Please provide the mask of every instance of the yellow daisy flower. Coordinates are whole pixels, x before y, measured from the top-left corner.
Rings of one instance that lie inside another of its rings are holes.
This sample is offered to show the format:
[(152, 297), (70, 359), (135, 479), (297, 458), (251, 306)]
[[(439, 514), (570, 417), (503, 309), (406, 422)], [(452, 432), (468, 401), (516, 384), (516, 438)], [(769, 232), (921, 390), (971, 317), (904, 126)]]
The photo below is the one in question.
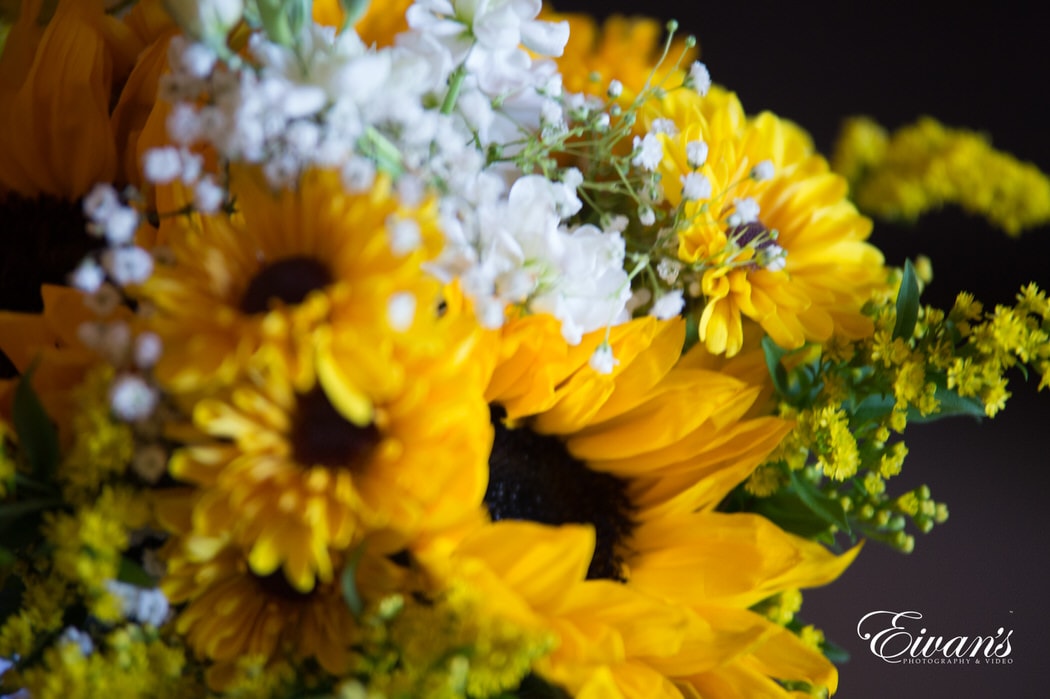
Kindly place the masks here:
[[(567, 346), (551, 319), (535, 316), (511, 321), (503, 331), (488, 391), (496, 431), (485, 503), (498, 528), (518, 519), (560, 528), (532, 528), (528, 537), (573, 539), (573, 553), (559, 553), (557, 567), (542, 557), (543, 546), (507, 545), (510, 529), (471, 535), (461, 549), (490, 568), (525, 601), (507, 605), (528, 610), (556, 629), (563, 643), (542, 669), (550, 678), (582, 693), (612, 690), (627, 697), (682, 696), (692, 679), (731, 665), (769, 643), (768, 656), (787, 650), (785, 662), (766, 662), (767, 676), (833, 686), (835, 669), (815, 651), (799, 649), (780, 639), (782, 630), (747, 608), (782, 589), (825, 583), (841, 573), (853, 556), (834, 557), (818, 545), (790, 536), (759, 516), (719, 514), (712, 511), (730, 489), (743, 480), (790, 429), (790, 423), (771, 417), (744, 418), (762, 391), (728, 375), (677, 364), (684, 339), (684, 322), (643, 319), (586, 336), (579, 346)], [(600, 344), (607, 341), (619, 363), (608, 376), (595, 372), (587, 361)], [(646, 614), (666, 619), (660, 625), (646, 620)], [(514, 551), (514, 567), (501, 560)]]
[[(359, 346), (378, 346), (390, 334), (392, 323), (398, 330), (416, 332), (437, 316), (425, 310), (436, 305), (441, 286), (420, 271), (420, 263), (432, 257), (441, 242), (433, 201), (417, 209), (402, 206), (392, 194), (389, 181), (380, 179), (367, 194), (348, 194), (334, 172), (315, 171), (304, 175), (297, 189), (272, 192), (255, 169), (234, 171), (230, 186), (241, 213), (181, 218), (167, 231), (173, 264), (159, 265), (141, 292), (158, 311), (151, 325), (164, 341), (165, 351), (157, 367), (157, 377), (167, 389), (181, 393), (229, 383), (256, 361), (264, 345), (279, 349), (297, 390), (304, 392), (314, 384), (312, 356), (316, 330), (330, 325), (337, 316), (356, 325), (360, 334), (350, 341)], [(361, 381), (369, 381), (366, 367), (345, 366)]]
[(233, 677), (239, 660), (249, 656), (275, 660), (283, 658), (314, 658), (328, 672), (339, 675), (348, 671), (350, 660), (349, 644), (354, 630), (354, 621), (337, 583), (322, 584), (308, 591), (299, 590), (289, 584), (280, 570), (264, 575), (254, 573), (246, 560), (246, 554), (225, 535), (207, 536), (192, 529), (192, 498), (180, 495), (164, 499), (158, 509), (163, 524), (174, 536), (162, 551), (168, 567), (160, 587), (173, 604), (184, 604), (175, 622), (175, 629), (198, 655), (215, 661), (208, 673), (209, 685), (221, 690)]
[[(830, 172), (826, 161), (814, 152), (808, 136), (796, 126), (767, 112), (748, 119), (735, 95), (716, 87), (705, 98), (683, 89), (644, 110), (646, 128), (657, 118), (672, 118), (681, 128), (676, 135), (660, 134), (665, 153), (658, 169), (669, 206), (680, 207), (683, 223), (678, 230), (678, 258), (697, 273), (696, 287), (690, 294), (703, 300), (699, 335), (710, 351), (733, 356), (743, 345), (743, 318), (752, 318), (781, 347), (797, 348), (807, 341), (826, 342), (834, 333), (854, 340), (872, 333), (872, 323), (859, 310), (873, 291), (887, 283), (881, 252), (866, 242), (872, 225), (847, 199), (847, 185), (841, 177)], [(700, 174), (710, 186), (710, 197), (691, 200), (686, 193), (682, 178)], [(698, 167), (689, 156), (690, 144), (703, 141), (709, 148), (705, 163)]]
[[(491, 438), (484, 404), (464, 345), (434, 346), (436, 354), (426, 359), (407, 357), (405, 352), (382, 350), (389, 340), (357, 352), (339, 352), (317, 331), (319, 376), (317, 382), (298, 392), (277, 357), (231, 390), (199, 402), (193, 412), (195, 427), (215, 441), (183, 448), (174, 455), (169, 468), (175, 477), (204, 490), (194, 514), (195, 527), (211, 536), (225, 531), (245, 550), (253, 573), (266, 576), (282, 569), (294, 587), (304, 592), (333, 579), (334, 564), (329, 550), (345, 550), (371, 531), (373, 546), (392, 554), (422, 529), (447, 527), (479, 505), (486, 483), (484, 461)], [(342, 409), (337, 364), (369, 375), (370, 418), (363, 422)], [(366, 329), (348, 328), (346, 333), (360, 337), (376, 337)]]

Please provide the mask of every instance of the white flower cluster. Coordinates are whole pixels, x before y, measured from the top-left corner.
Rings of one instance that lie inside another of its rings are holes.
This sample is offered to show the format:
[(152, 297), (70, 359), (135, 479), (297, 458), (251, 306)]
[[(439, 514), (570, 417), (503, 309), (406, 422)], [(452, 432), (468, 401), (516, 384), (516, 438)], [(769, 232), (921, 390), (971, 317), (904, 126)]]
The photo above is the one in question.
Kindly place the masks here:
[[(274, 188), (290, 186), (306, 168), (337, 168), (352, 191), (369, 188), (378, 170), (394, 176), (399, 195), (410, 204), (428, 191), (440, 192), (439, 209), (447, 246), (429, 269), (444, 280), (459, 279), (486, 326), (499, 327), (509, 304), (556, 315), (569, 342), (578, 342), (582, 334), (623, 320), (630, 288), (623, 266), (625, 244), (619, 232), (588, 226), (569, 228), (564, 222), (582, 207), (575, 191), (582, 178), (577, 170), (566, 171), (558, 182), (518, 171), (509, 161), (534, 132), (551, 138), (567, 130), (560, 76), (552, 62), (534, 56), (559, 56), (568, 38), (568, 24), (540, 21), (541, 0), (417, 0), (407, 11), (408, 28), (391, 47), (367, 47), (351, 28), (341, 32), (310, 24), (289, 48), (257, 32), (250, 41), (248, 63), (221, 59), (209, 45), (181, 38), (172, 41), (169, 59), (172, 71), (163, 78), (161, 95), (173, 104), (167, 126), (174, 145), (147, 153), (143, 164), (147, 180), (161, 184), (178, 180), (192, 188), (196, 209), (212, 212), (228, 199), (212, 175), (204, 174), (194, 148), (205, 143), (226, 160), (259, 164)], [(402, 299), (391, 299), (390, 315), (401, 327), (409, 324), (412, 311)], [(417, 244), (408, 233), (391, 237), (391, 245), (404, 252)], [(128, 407), (139, 405), (130, 389), (126, 396)]]
[(120, 602), (122, 615), (127, 619), (156, 627), (160, 627), (168, 617), (169, 611), (169, 602), (161, 590), (154, 588), (143, 588), (115, 580), (108, 580), (106, 584), (107, 591)]

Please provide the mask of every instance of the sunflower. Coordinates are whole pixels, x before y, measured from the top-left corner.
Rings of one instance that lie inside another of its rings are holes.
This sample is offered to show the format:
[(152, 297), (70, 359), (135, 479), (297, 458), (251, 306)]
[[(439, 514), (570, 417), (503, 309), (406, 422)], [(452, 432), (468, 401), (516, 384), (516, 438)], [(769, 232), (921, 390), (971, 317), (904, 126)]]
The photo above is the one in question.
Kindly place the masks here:
[[(440, 285), (419, 267), (432, 252), (437, 234), (432, 207), (412, 211), (396, 203), (382, 179), (368, 194), (347, 195), (334, 174), (317, 172), (305, 176), (296, 190), (276, 193), (236, 170), (232, 181), (244, 218), (206, 217), (172, 241), (175, 262), (150, 278), (144, 294), (158, 309), (149, 322), (164, 341), (164, 355), (155, 373), (189, 411), (196, 429), (209, 440), (183, 448), (171, 461), (172, 475), (205, 491), (194, 515), (197, 528), (211, 535), (226, 531), (246, 550), (253, 572), (267, 576), (282, 567), (292, 584), (304, 591), (333, 578), (330, 549), (344, 550), (367, 532), (386, 531), (391, 552), (420, 529), (446, 526), (479, 503), (485, 487), (485, 457), (491, 438), (480, 373), (470, 360), (477, 329), (468, 316), (438, 310)], [(402, 247), (404, 235), (416, 236), (418, 245)], [(205, 398), (196, 392), (209, 385)]]
[[(747, 608), (784, 589), (829, 582), (849, 564), (853, 554), (835, 558), (818, 545), (788, 535), (759, 516), (718, 514), (713, 509), (732, 487), (743, 480), (787, 432), (791, 424), (772, 417), (744, 418), (761, 391), (726, 374), (676, 366), (684, 339), (684, 322), (643, 319), (586, 336), (578, 346), (566, 345), (552, 319), (534, 316), (511, 321), (504, 329), (487, 390), (495, 431), (485, 503), (494, 523), (466, 537), (454, 551), (428, 557), (454, 569), (458, 555), (471, 562), (462, 569), (488, 571), (490, 584), (511, 589), (487, 595), (493, 599), (510, 596), (505, 608), (538, 616), (561, 637), (561, 645), (537, 670), (581, 696), (686, 696), (700, 679), (762, 656), (764, 676), (834, 686), (834, 668), (819, 654), (785, 638), (783, 631)], [(619, 363), (607, 376), (589, 367), (590, 354), (607, 341)]]
[[(316, 330), (329, 326), (336, 316), (356, 326), (358, 335), (350, 344), (380, 346), (387, 341), (392, 322), (400, 330), (418, 332), (426, 322), (437, 322), (434, 312), (440, 290), (438, 282), (421, 273), (420, 263), (432, 257), (441, 241), (432, 201), (417, 209), (404, 206), (392, 195), (389, 180), (379, 180), (367, 194), (347, 194), (335, 172), (315, 171), (305, 174), (296, 189), (272, 192), (256, 169), (237, 169), (229, 183), (240, 213), (185, 217), (167, 229), (173, 264), (159, 266), (142, 290), (142, 297), (158, 309), (153, 326), (165, 343), (165, 352), (157, 368), (157, 377), (171, 392), (182, 393), (228, 384), (257, 360), (264, 346), (278, 349), (298, 391), (304, 392), (314, 383), (312, 353)], [(366, 366), (343, 365), (345, 371), (356, 372), (360, 381), (368, 381)]]
[[(853, 340), (872, 333), (871, 321), (860, 310), (873, 292), (887, 284), (881, 253), (866, 241), (873, 225), (847, 200), (847, 182), (830, 171), (826, 161), (814, 152), (809, 138), (801, 129), (767, 112), (748, 119), (735, 95), (714, 87), (705, 98), (681, 89), (645, 109), (645, 129), (657, 118), (672, 118), (681, 130), (675, 134), (660, 134), (665, 153), (658, 169), (669, 206), (680, 210), (685, 223), (678, 228), (677, 258), (695, 274), (691, 295), (700, 299), (699, 335), (710, 351), (732, 356), (743, 347), (743, 318), (753, 319), (778, 345), (796, 349), (808, 341), (824, 342), (836, 334)], [(683, 178), (701, 175), (710, 186), (710, 196), (693, 199), (685, 194)], [(709, 148), (705, 163), (698, 168), (690, 154), (690, 143), (705, 142)]]
[[(81, 326), (97, 326), (98, 317), (85, 303), (85, 297), (80, 291), (66, 287), (46, 285), (41, 289), (44, 311), (38, 314), (0, 311), (0, 350), (7, 356), (18, 373), (23, 374), (33, 367), (32, 385), (48, 413), (58, 424), (63, 442), (67, 444), (73, 436), (70, 430), (74, 388), (81, 383), (90, 368), (101, 362), (99, 353), (84, 343)], [(10, 415), (16, 379), (0, 380), (0, 414)], [(126, 330), (132, 319), (131, 312), (121, 307), (110, 319)]]
[[(7, 253), (0, 261), (0, 304), (11, 309), (40, 310), (38, 291), (41, 283), (61, 283), (80, 260), (100, 243), (86, 234), (80, 201), (97, 182), (137, 182), (138, 161), (132, 152), (136, 135), (156, 94), (156, 83), (137, 79), (125, 84), (128, 74), (140, 72), (136, 63), (139, 55), (157, 55), (155, 25), (136, 26), (133, 22), (147, 10), (133, 9), (126, 21), (107, 14), (103, 0), (26, 0), (0, 54), (0, 213), (6, 224), (0, 237)], [(159, 6), (159, 0), (149, 0), (145, 6)]]
[(354, 629), (354, 620), (337, 583), (322, 584), (306, 592), (293, 587), (280, 571), (265, 575), (255, 574), (248, 563), (245, 552), (224, 535), (208, 536), (192, 529), (193, 496), (181, 493), (161, 498), (158, 507), (159, 519), (172, 536), (162, 552), (167, 568), (160, 587), (173, 604), (184, 604), (175, 622), (175, 629), (198, 655), (215, 661), (208, 674), (208, 683), (218, 690), (234, 677), (238, 660), (248, 656), (265, 658), (268, 662), (290, 658), (300, 659), (313, 658), (328, 672), (338, 675), (347, 671), (350, 661), (349, 645)]

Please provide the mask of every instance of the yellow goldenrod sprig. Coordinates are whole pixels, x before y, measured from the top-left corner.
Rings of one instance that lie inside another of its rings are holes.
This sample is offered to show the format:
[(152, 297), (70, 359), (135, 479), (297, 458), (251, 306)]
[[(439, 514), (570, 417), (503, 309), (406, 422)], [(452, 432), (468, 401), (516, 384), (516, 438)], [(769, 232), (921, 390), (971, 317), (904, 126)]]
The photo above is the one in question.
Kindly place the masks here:
[(855, 203), (866, 213), (889, 220), (913, 221), (923, 214), (947, 205), (958, 205), (968, 212), (982, 217), (1011, 236), (1017, 236), (1024, 230), (1050, 223), (1050, 179), (1036, 167), (993, 148), (987, 138), (971, 131), (948, 128), (927, 116), (891, 135), (870, 119), (856, 118), (847, 121), (837, 142), (832, 163), (834, 169), (850, 181)]
[(887, 297), (874, 300), (866, 307), (876, 326), (872, 336), (849, 344), (836, 340), (816, 353), (787, 353), (767, 340), (764, 346), (780, 401), (779, 414), (794, 421), (795, 427), (764, 464), (757, 469), (727, 507), (760, 511), (794, 532), (833, 541), (836, 531), (877, 539), (907, 553), (914, 547), (914, 537), (905, 531), (909, 521), (923, 534), (948, 517), (946, 505), (934, 501), (925, 485), (897, 497), (889, 494), (885, 483), (900, 472), (908, 447), (892, 435), (902, 433), (909, 422), (922, 422), (948, 416), (995, 417), (1009, 397), (1007, 372), (1016, 366), (1041, 375), (1040, 388), (1050, 385), (1050, 302), (1034, 283), (1021, 288), (1014, 306), (999, 306), (988, 312), (968, 294), (962, 293), (948, 312), (918, 304), (918, 277), (909, 263), (901, 275), (896, 302)]

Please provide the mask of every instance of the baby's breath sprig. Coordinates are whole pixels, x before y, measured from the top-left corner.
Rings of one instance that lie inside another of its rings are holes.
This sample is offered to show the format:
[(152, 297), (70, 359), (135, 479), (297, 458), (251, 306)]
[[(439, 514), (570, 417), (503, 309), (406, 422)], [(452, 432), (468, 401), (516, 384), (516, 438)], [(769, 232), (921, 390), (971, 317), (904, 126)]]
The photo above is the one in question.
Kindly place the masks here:
[(884, 297), (871, 302), (866, 311), (875, 322), (874, 336), (852, 343), (834, 341), (823, 347), (788, 353), (766, 339), (764, 349), (778, 397), (780, 416), (794, 420), (795, 428), (772, 455), (726, 503), (730, 509), (747, 505), (799, 534), (833, 540), (837, 532), (879, 540), (907, 553), (914, 548), (914, 537), (906, 531), (908, 521), (923, 534), (947, 519), (947, 507), (933, 500), (926, 485), (897, 496), (890, 495), (885, 483), (900, 472), (908, 447), (893, 435), (903, 433), (908, 423), (919, 423), (950, 416), (995, 417), (1009, 397), (1007, 371), (1015, 367), (1040, 374), (1040, 389), (1050, 384), (1050, 302), (1034, 283), (1021, 288), (1016, 304), (986, 311), (968, 294), (961, 294), (948, 312), (918, 304), (918, 279), (910, 263), (904, 269), (896, 302)]

